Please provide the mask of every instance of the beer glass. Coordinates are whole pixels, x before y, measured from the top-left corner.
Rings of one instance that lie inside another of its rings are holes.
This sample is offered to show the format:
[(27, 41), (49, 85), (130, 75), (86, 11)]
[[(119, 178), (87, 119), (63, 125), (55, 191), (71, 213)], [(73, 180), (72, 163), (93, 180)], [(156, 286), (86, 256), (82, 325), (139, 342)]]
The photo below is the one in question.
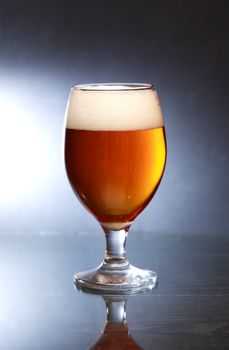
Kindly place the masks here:
[(105, 234), (106, 242), (105, 258), (99, 267), (85, 271), (76, 273), (74, 279), (76, 284), (86, 289), (92, 289), (122, 293), (136, 293), (145, 289), (150, 289), (156, 286), (157, 276), (155, 272), (140, 269), (131, 265), (126, 257), (125, 244), (129, 229), (133, 221), (152, 199), (158, 187), (163, 174), (166, 160), (166, 142), (163, 118), (157, 93), (154, 87), (149, 84), (84, 84), (72, 86), (66, 110), (65, 155), (65, 162), (67, 175), (73, 190), (80, 201), (89, 212), (98, 220)]

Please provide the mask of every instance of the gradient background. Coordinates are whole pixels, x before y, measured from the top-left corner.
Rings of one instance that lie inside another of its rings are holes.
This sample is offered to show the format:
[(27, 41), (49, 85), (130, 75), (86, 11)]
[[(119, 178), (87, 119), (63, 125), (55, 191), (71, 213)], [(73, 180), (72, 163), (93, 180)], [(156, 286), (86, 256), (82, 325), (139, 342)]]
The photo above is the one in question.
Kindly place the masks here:
[(180, 0), (166, 1), (120, 1), (76, 0), (62, 1), (0, 0), (0, 7), (0, 226), (0, 230), (5, 232), (20, 231), (59, 232), (83, 230), (99, 230), (99, 225), (80, 205), (69, 186), (65, 173), (62, 156), (62, 142), (65, 107), (71, 85), (78, 83), (101, 82), (152, 82), (158, 89), (165, 118), (168, 147), (168, 161), (164, 177), (155, 198), (135, 222), (133, 229), (157, 232), (202, 233), (227, 231), (229, 227), (228, 213), (229, 133), (229, 100), (228, 95), (229, 61), (229, 30), (227, 9), (228, 1), (184, 1)]

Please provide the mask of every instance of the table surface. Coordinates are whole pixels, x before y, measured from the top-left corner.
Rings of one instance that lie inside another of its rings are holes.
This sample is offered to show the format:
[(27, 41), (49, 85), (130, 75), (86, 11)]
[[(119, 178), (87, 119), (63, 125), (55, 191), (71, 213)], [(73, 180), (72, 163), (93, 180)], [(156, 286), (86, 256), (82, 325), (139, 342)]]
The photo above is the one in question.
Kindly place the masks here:
[(217, 234), (188, 235), (144, 233), (134, 231), (129, 234), (127, 245), (128, 256), (133, 265), (152, 269), (158, 273), (159, 281), (157, 289), (149, 293), (128, 297), (126, 312), (127, 320), (125, 327), (115, 327), (112, 323), (104, 329), (106, 321), (106, 307), (102, 296), (83, 293), (74, 288), (73, 279), (74, 272), (98, 265), (104, 253), (105, 244), (103, 234), (98, 232), (80, 232), (72, 234), (68, 233), (48, 232), (34, 233), (24, 232), (0, 234), (0, 347), (5, 350), (52, 349), (158, 349), (174, 350), (185, 349), (229, 349), (229, 235)]

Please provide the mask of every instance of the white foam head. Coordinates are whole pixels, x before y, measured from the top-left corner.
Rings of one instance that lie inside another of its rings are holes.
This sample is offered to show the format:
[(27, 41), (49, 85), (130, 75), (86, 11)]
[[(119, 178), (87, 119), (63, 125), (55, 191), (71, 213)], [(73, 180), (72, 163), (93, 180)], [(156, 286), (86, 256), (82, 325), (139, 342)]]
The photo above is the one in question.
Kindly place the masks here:
[(163, 118), (156, 90), (151, 85), (145, 84), (95, 84), (93, 85), (79, 85), (75, 86), (71, 89), (66, 112), (67, 124), (67, 128), (79, 130), (98, 130), (115, 131), (142, 130), (163, 127)]

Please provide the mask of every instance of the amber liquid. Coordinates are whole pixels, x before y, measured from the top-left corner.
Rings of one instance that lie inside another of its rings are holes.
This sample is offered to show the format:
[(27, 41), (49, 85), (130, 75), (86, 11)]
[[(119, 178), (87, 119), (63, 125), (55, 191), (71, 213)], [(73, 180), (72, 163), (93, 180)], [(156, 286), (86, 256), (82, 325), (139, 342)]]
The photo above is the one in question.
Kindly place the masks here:
[(164, 128), (158, 128), (156, 129), (134, 131), (88, 131), (82, 130), (66, 129), (65, 150), (65, 159), (67, 174), (74, 191), (85, 206), (100, 222), (128, 222), (133, 220), (146, 206), (156, 191), (162, 176), (164, 170), (166, 158), (166, 144)]

